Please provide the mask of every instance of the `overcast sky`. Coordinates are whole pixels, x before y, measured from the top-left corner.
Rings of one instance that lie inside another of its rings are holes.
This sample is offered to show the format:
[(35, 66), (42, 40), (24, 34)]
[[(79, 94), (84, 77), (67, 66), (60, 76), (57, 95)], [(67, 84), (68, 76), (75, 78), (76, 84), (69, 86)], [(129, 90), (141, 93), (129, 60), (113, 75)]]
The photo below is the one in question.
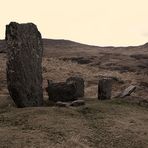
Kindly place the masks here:
[(0, 37), (2, 40), (5, 36), (5, 25), (12, 21), (15, 21), (21, 23), (32, 22), (37, 25), (39, 30), (44, 38), (63, 39), (67, 39), (84, 43), (104, 46), (109, 45), (119, 46), (136, 45), (143, 44), (148, 41), (148, 0), (0, 0)]

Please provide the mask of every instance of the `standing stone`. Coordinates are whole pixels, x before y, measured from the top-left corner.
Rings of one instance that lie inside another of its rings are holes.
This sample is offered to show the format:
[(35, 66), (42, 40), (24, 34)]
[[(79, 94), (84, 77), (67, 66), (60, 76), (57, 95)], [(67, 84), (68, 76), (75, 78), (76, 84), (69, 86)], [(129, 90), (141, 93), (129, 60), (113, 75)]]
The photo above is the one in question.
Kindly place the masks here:
[(85, 96), (84, 95), (84, 79), (80, 77), (71, 77), (67, 79), (66, 82), (68, 84), (74, 84), (76, 89), (75, 96), (76, 98), (81, 97)]
[(98, 99), (101, 100), (106, 100), (111, 98), (112, 84), (112, 80), (108, 78), (104, 78), (104, 79), (99, 80), (98, 87)]
[(68, 84), (65, 82), (53, 83), (53, 82), (48, 80), (48, 87), (46, 89), (47, 92), (49, 97), (49, 100), (52, 101), (56, 102), (60, 101), (65, 102), (73, 101), (77, 99), (75, 96), (76, 89), (74, 84)]
[(30, 23), (26, 24), (20, 24), (13, 22), (10, 23), (10, 24), (6, 26), (6, 40), (8, 53), (7, 70), (7, 83), (9, 92), (17, 107), (26, 107), (41, 106), (43, 103), (43, 99), (42, 80), (42, 69), (41, 65), (42, 61), (43, 47), (42, 42), (41, 35), (37, 28), (34, 24)]

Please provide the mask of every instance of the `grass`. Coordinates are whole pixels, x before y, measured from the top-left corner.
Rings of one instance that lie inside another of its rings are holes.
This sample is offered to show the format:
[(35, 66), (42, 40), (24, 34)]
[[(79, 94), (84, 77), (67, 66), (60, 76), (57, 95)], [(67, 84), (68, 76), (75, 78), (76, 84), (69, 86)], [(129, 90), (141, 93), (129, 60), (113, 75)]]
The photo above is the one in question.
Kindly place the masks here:
[(51, 107), (28, 108), (20, 109), (10, 106), (8, 111), (3, 112), (2, 110), (0, 113), (0, 139), (1, 147), (20, 147), (20, 145), (23, 147), (27, 146), (28, 147), (56, 147), (54, 148), (60, 147), (65, 148), (72, 147), (72, 148), (79, 147), (77, 148), (98, 147), (102, 148), (107, 147), (113, 148), (124, 147), (132, 147), (130, 148), (141, 147), (146, 148), (148, 144), (147, 138), (148, 134), (148, 118), (147, 116), (148, 110), (144, 108), (140, 107), (136, 105), (132, 105), (118, 100), (100, 101), (94, 98), (87, 98), (85, 106), (75, 108), (75, 107), (62, 108), (58, 107)]
[[(46, 71), (43, 73), (44, 83), (44, 87), (47, 86), (46, 81), (47, 79), (51, 79), (57, 82), (60, 81), (65, 81), (65, 79), (76, 74), (82, 76), (86, 82), (86, 86), (85, 93), (87, 97), (85, 106), (76, 108), (75, 107), (61, 108), (57, 107), (49, 106), (48, 102), (46, 107), (29, 108), (19, 109), (12, 105), (11, 104), (10, 99), (4, 98), (4, 95), (0, 99), (0, 147), (33, 148), (70, 148), (86, 148), (90, 147), (97, 148), (121, 148), (119, 147), (128, 148), (147, 148), (148, 146), (148, 111), (146, 108), (140, 107), (136, 104), (130, 103), (123, 100), (115, 99), (107, 101), (99, 101), (95, 98), (97, 90), (97, 83), (99, 75), (103, 75), (116, 76), (122, 79), (127, 83), (131, 83), (130, 79), (131, 80), (135, 81), (136, 77), (135, 73), (125, 73), (121, 74), (117, 72), (113, 71), (101, 70), (98, 68), (85, 65), (79, 65), (75, 63), (69, 62), (65, 62), (56, 58), (43, 58), (43, 66), (46, 67)], [(5, 78), (5, 72), (4, 70), (5, 66), (3, 61), (1, 61), (2, 68), (0, 69), (1, 75), (1, 79), (4, 80)], [(124, 86), (115, 83), (114, 88), (113, 88), (115, 92)], [(2, 89), (3, 94), (6, 87), (5, 85)]]

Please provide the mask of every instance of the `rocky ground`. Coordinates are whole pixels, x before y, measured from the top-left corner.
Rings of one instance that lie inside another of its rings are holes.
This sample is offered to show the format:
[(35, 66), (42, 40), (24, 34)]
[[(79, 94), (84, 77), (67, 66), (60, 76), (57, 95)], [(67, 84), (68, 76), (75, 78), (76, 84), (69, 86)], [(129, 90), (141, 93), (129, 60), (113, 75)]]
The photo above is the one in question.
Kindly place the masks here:
[[(148, 147), (148, 107), (147, 103), (139, 103), (144, 100), (148, 100), (147, 94), (148, 90), (148, 44), (135, 47), (98, 47), (85, 45), (65, 40), (52, 40), (44, 39), (44, 56), (43, 60), (44, 96), (46, 104), (46, 107), (34, 108), (26, 108), (20, 109), (16, 108), (7, 90), (6, 79), (6, 61), (5, 46), (3, 41), (0, 41), (0, 122), (0, 147), (10, 147), (26, 148), (31, 147), (40, 148), (49, 147), (54, 148), (61, 147), (65, 148), (74, 147), (80, 148), (95, 147), (105, 148), (112, 147), (121, 148), (119, 147), (128, 148), (133, 148), (137, 147), (146, 148)], [(75, 75), (82, 76), (85, 80), (85, 95), (84, 100), (86, 101), (86, 105), (81, 107), (75, 107), (61, 108), (53, 106), (48, 107), (47, 93), (44, 91), (47, 86), (47, 79), (57, 82), (64, 81), (69, 77)], [(108, 101), (97, 101), (97, 86), (98, 80), (103, 77), (110, 77), (114, 79), (112, 99)], [(113, 97), (126, 88), (131, 85), (135, 85), (137, 87), (135, 92), (123, 99)]]

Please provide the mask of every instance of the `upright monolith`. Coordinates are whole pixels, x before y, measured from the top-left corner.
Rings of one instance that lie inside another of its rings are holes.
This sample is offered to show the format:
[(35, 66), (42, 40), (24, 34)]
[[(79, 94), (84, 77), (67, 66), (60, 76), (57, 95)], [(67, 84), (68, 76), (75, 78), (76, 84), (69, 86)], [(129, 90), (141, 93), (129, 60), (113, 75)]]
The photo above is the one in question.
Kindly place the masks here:
[(41, 35), (37, 28), (34, 24), (30, 23), (26, 24), (19, 24), (15, 22), (11, 22), (10, 24), (6, 26), (6, 40), (8, 53), (7, 68), (7, 83), (9, 92), (17, 107), (26, 107), (41, 106), (43, 103), (43, 99), (42, 80), (42, 65), (41, 67), (42, 60), (43, 48)]
[(109, 78), (104, 78), (100, 80), (99, 79), (98, 88), (98, 99), (101, 100), (107, 100), (111, 98), (112, 84), (112, 80)]

